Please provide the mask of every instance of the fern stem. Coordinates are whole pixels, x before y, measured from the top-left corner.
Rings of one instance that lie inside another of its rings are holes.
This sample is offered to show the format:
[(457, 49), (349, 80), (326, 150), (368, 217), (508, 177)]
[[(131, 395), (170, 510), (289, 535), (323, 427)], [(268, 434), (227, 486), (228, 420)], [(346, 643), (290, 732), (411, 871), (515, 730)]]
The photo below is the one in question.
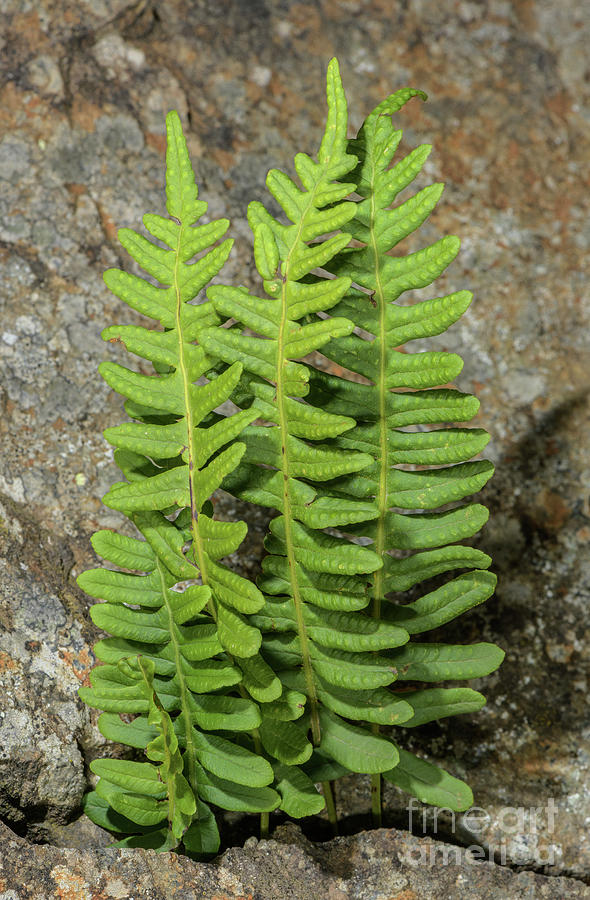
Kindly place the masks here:
[[(185, 358), (182, 337), (181, 311), (182, 303), (179, 279), (179, 270), (184, 227), (181, 222), (176, 251), (174, 273), (174, 287), (176, 298), (176, 332), (178, 336), (179, 366), (182, 376), (187, 428), (187, 442), (189, 473), (189, 486), (191, 510), (191, 527), (193, 538), (193, 547), (203, 586), (207, 584), (207, 575), (204, 557), (203, 545), (198, 526), (198, 512), (195, 505), (193, 480), (195, 454), (193, 417), (190, 399), (190, 382)], [(181, 691), (181, 701), (186, 733), (187, 752), (191, 749), (189, 757), (189, 782), (194, 793), (197, 798), (196, 753), (192, 739), (191, 715), (186, 700), (186, 693), (189, 689), (185, 686), (179, 647), (175, 640), (175, 653), (176, 671)], [(171, 610), (169, 609), (171, 635), (175, 635), (175, 627)], [(215, 621), (216, 618), (214, 605), (209, 601), (208, 608)]]
[(382, 802), (381, 793), (382, 783), (381, 774), (378, 773), (371, 776), (371, 798), (372, 816), (373, 828), (382, 828)]
[[(375, 271), (376, 287), (374, 298), (377, 303), (379, 314), (379, 332), (377, 336), (379, 343), (379, 380), (378, 384), (379, 400), (379, 437), (380, 463), (379, 482), (377, 498), (378, 516), (375, 546), (375, 551), (381, 560), (385, 551), (386, 528), (385, 519), (388, 507), (388, 490), (387, 479), (389, 467), (388, 450), (388, 431), (386, 414), (387, 386), (386, 308), (379, 261), (380, 257), (375, 231), (375, 192), (371, 193), (371, 241), (375, 262)], [(381, 616), (381, 604), (383, 592), (383, 567), (375, 572), (372, 612), (375, 619)]]
[[(174, 657), (176, 673), (179, 688), (181, 712), (183, 717), (187, 765), (187, 777), (193, 793), (197, 798), (197, 786), (196, 765), (197, 753), (192, 736), (191, 713), (187, 701), (189, 688), (186, 684), (183, 670), (180, 646), (178, 640), (178, 633), (168, 595), (168, 590), (165, 582), (161, 562), (157, 560), (157, 567), (162, 589), (162, 595), (164, 599), (168, 616), (169, 630), (174, 649)], [(194, 816), (198, 819), (198, 809)]]
[[(179, 279), (179, 270), (184, 232), (184, 226), (182, 222), (178, 234), (174, 272), (174, 287), (176, 298), (176, 330), (179, 341), (179, 366), (182, 376), (187, 428), (187, 441), (189, 476), (189, 485), (191, 509), (191, 521), (193, 540), (193, 546), (199, 571), (203, 585), (208, 584), (204, 551), (198, 523), (198, 513), (194, 499), (194, 487), (193, 483), (195, 451), (194, 442), (195, 438), (192, 409), (190, 398), (190, 381), (184, 354), (184, 348), (182, 338), (181, 314), (182, 302)], [(213, 604), (209, 603), (208, 608), (214, 619), (216, 618)]]
[[(269, 832), (270, 814), (267, 812), (262, 812), (260, 815), (260, 839), (268, 838)], [(253, 739), (256, 753), (260, 756), (264, 756), (264, 752), (260, 738), (258, 729), (255, 729), (250, 732)], [(246, 697), (248, 696), (241, 684), (239, 690), (241, 696)]]
[(288, 432), (288, 419), (285, 401), (284, 372), (286, 359), (284, 358), (288, 317), (287, 288), (291, 258), (299, 244), (303, 242), (302, 235), (308, 212), (313, 209), (317, 187), (322, 181), (318, 180), (316, 187), (308, 192), (307, 204), (301, 215), (296, 232), (283, 265), (281, 300), (281, 316), (277, 341), (277, 368), (276, 391), (281, 444), (283, 483), (283, 514), (285, 522), (285, 545), (302, 659), (302, 666), (310, 708), (312, 741), (315, 746), (320, 745), (321, 737), (317, 694), (309, 647), (309, 641), (303, 613), (303, 599), (301, 595), (297, 578), (297, 569), (291, 525), (293, 518), (289, 485)]
[(283, 279), (281, 319), (280, 323), (277, 350), (277, 376), (276, 387), (281, 443), (283, 483), (283, 513), (285, 524), (285, 543), (292, 594), (302, 657), (302, 665), (310, 708), (312, 740), (314, 745), (319, 745), (321, 738), (317, 695), (309, 646), (309, 642), (303, 612), (303, 603), (297, 577), (297, 567), (291, 525), (293, 518), (289, 485), (290, 476), (287, 441), (288, 437), (287, 411), (285, 407), (284, 366), (284, 357), (285, 335), (287, 323), (287, 306), (286, 287), (288, 276), (289, 256), (285, 265), (286, 274)]
[[(385, 523), (388, 506), (388, 472), (389, 468), (388, 447), (388, 433), (386, 411), (387, 383), (386, 308), (379, 261), (380, 257), (376, 240), (375, 223), (376, 212), (375, 191), (371, 191), (371, 225), (370, 229), (372, 249), (375, 261), (376, 288), (374, 298), (377, 303), (379, 315), (379, 331), (377, 337), (379, 344), (379, 378), (378, 382), (379, 404), (379, 434), (380, 466), (377, 499), (378, 515), (375, 545), (375, 550), (380, 560), (384, 557), (386, 537)], [(381, 796), (382, 782), (380, 774), (372, 774), (371, 779), (371, 801), (373, 825), (377, 828), (382, 826), (382, 800)], [(374, 594), (372, 602), (372, 614), (375, 619), (380, 619), (384, 584), (383, 579), (384, 566), (375, 572), (374, 585)], [(379, 725), (374, 725), (372, 730), (375, 734), (379, 734)], [(376, 173), (373, 165), (372, 181), (374, 182)]]
[(333, 834), (336, 836), (338, 833), (338, 823), (337, 812), (333, 793), (332, 786), (330, 781), (325, 781), (321, 783), (322, 791), (325, 799), (328, 818), (332, 827)]

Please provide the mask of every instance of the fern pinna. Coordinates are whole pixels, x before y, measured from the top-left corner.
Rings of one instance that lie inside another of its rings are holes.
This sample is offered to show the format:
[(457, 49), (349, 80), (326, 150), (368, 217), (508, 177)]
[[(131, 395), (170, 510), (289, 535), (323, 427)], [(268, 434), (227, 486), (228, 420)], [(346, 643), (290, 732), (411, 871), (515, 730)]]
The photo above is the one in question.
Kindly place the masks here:
[[(104, 601), (91, 607), (93, 622), (112, 635), (96, 644), (95, 654), (103, 664), (92, 671), (91, 686), (80, 690), (83, 700), (104, 711), (98, 726), (106, 737), (146, 751), (150, 763), (116, 759), (95, 760), (90, 767), (100, 777), (95, 791), (86, 797), (86, 811), (98, 824), (128, 836), (121, 844), (170, 848), (182, 841), (189, 853), (215, 852), (220, 841), (208, 802), (230, 810), (269, 811), (278, 805), (281, 797), (269, 785), (275, 777), (270, 763), (234, 736), (255, 731), (261, 722), (257, 705), (247, 695), (243, 683), (267, 700), (281, 695), (281, 683), (258, 656), (260, 633), (243, 618), (263, 607), (260, 590), (218, 562), (238, 547), (247, 532), (245, 523), (213, 521), (209, 497), (236, 466), (246, 448), (233, 440), (258, 413), (243, 411), (226, 418), (213, 411), (230, 397), (242, 373), (238, 362), (207, 383), (198, 384), (212, 363), (195, 340), (200, 329), (218, 320), (211, 303), (191, 304), (222, 266), (232, 248), (230, 239), (219, 243), (229, 225), (226, 219), (194, 226), (208, 207), (199, 197), (178, 116), (171, 112), (167, 119), (168, 142), (166, 184), (168, 217), (145, 215), (144, 226), (164, 247), (133, 231), (122, 228), (118, 238), (131, 255), (162, 287), (115, 268), (104, 274), (108, 287), (131, 307), (159, 322), (163, 330), (149, 330), (136, 326), (113, 326), (102, 332), (105, 340), (122, 340), (129, 351), (152, 362), (157, 374), (145, 375), (108, 361), (99, 368), (108, 384), (127, 398), (126, 411), (134, 421), (107, 430), (105, 436), (117, 449), (115, 457), (127, 480), (112, 486), (103, 502), (129, 516), (142, 538), (100, 530), (91, 541), (97, 554), (118, 568), (91, 569), (78, 578), (84, 591)], [(131, 722), (122, 722), (119, 713), (137, 715)]]
[[(252, 400), (265, 424), (251, 425), (241, 434), (247, 448), (239, 468), (223, 484), (242, 498), (277, 509), (281, 515), (271, 521), (261, 589), (270, 597), (252, 620), (263, 632), (262, 652), (288, 688), (301, 690), (307, 698), (307, 715), (289, 729), (278, 729), (262, 715), (261, 741), (267, 751), (289, 765), (308, 763), (316, 781), (319, 761), (337, 762), (341, 768), (323, 766), (322, 771), (382, 772), (390, 770), (399, 760), (394, 744), (372, 732), (369, 723), (392, 724), (412, 716), (412, 707), (383, 689), (395, 679), (394, 666), (378, 652), (405, 644), (410, 637), (404, 626), (369, 617), (362, 612), (370, 600), (365, 585), (383, 562), (374, 551), (323, 529), (348, 528), (377, 516), (378, 510), (373, 498), (357, 498), (331, 486), (336, 479), (359, 476), (374, 461), (368, 453), (335, 444), (336, 436), (348, 433), (356, 423), (345, 411), (333, 413), (308, 402), (310, 370), (297, 360), (354, 330), (354, 322), (345, 317), (316, 318), (337, 305), (351, 288), (351, 278), (343, 276), (320, 282), (310, 274), (319, 267), (326, 267), (349, 243), (351, 235), (345, 229), (357, 210), (354, 203), (343, 200), (356, 186), (346, 178), (358, 160), (346, 151), (347, 107), (335, 59), (329, 66), (327, 82), (328, 119), (316, 162), (302, 152), (294, 158), (302, 188), (280, 171), (270, 170), (266, 184), (291, 224), (282, 224), (257, 202), (250, 205), (248, 215), (254, 235), (254, 256), (268, 296), (264, 299), (234, 287), (215, 285), (207, 291), (218, 313), (238, 323), (229, 329), (205, 328), (199, 336), (207, 351), (228, 363), (242, 362), (248, 375), (241, 387), (242, 400)], [(312, 761), (308, 730), (317, 753)]]
[[(426, 97), (422, 92), (404, 88), (380, 103), (363, 124), (356, 139), (349, 142), (349, 150), (359, 161), (351, 175), (360, 198), (347, 228), (357, 245), (342, 250), (324, 266), (339, 278), (348, 277), (355, 284), (331, 312), (353, 320), (358, 332), (336, 337), (325, 351), (333, 362), (363, 378), (361, 382), (314, 371), (312, 375), (312, 399), (330, 413), (351, 415), (358, 425), (335, 438), (334, 443), (342, 452), (364, 452), (373, 463), (332, 483), (340, 494), (377, 505), (377, 517), (349, 531), (372, 539), (372, 548), (383, 565), (369, 577), (372, 614), (405, 629), (412, 637), (434, 629), (490, 597), (497, 578), (487, 570), (492, 560), (482, 551), (457, 543), (474, 535), (487, 520), (487, 509), (477, 503), (456, 504), (479, 490), (492, 475), (493, 465), (486, 460), (468, 461), (485, 447), (490, 437), (483, 429), (438, 427), (453, 421), (468, 422), (480, 407), (475, 397), (441, 386), (453, 380), (463, 368), (460, 356), (445, 352), (405, 352), (405, 343), (441, 334), (464, 313), (472, 298), (467, 290), (402, 306), (396, 302), (404, 292), (429, 286), (458, 254), (459, 239), (446, 236), (426, 248), (400, 257), (388, 253), (422, 224), (435, 207), (444, 185), (430, 185), (391, 209), (397, 195), (412, 183), (432, 149), (424, 144), (390, 167), (402, 133), (393, 127), (391, 118), (412, 96)], [(453, 645), (412, 641), (387, 653), (400, 681), (427, 682), (479, 677), (492, 671), (501, 663), (504, 653), (493, 644)], [(425, 801), (464, 810), (473, 800), (468, 786), (400, 749), (401, 762), (384, 777)], [(414, 712), (403, 724), (406, 728), (454, 714), (476, 710), (485, 702), (481, 694), (468, 688), (425, 688), (399, 694)], [(402, 605), (400, 594), (425, 580), (456, 569), (470, 569), (412, 602)], [(380, 779), (373, 778), (373, 811), (377, 821), (380, 815)]]

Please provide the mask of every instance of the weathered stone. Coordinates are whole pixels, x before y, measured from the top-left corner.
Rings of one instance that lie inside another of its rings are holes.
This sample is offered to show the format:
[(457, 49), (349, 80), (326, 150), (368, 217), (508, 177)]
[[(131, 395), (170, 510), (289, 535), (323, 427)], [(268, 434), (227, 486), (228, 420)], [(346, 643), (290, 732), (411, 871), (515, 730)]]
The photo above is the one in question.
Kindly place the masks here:
[(84, 681), (93, 662), (88, 643), (90, 628), (83, 622), (79, 596), (68, 584), (68, 574), (73, 558), (67, 544), (59, 542), (29, 519), (20, 515), (15, 503), (0, 504), (0, 554), (4, 562), (0, 591), (0, 817), (21, 833), (42, 838), (45, 823), (66, 823), (79, 812), (87, 783), (83, 753), (93, 755), (92, 748), (104, 745), (104, 740), (92, 726), (90, 712), (77, 697), (77, 689)]
[[(475, 303), (459, 324), (428, 346), (457, 351), (466, 359), (458, 385), (477, 394), (482, 404), (478, 422), (492, 432), (489, 454), (498, 470), (483, 496), (492, 517), (478, 544), (492, 553), (500, 579), (496, 597), (432, 637), (452, 641), (496, 640), (508, 653), (500, 672), (473, 685), (489, 695), (488, 707), (478, 714), (395, 734), (399, 742), (468, 779), (489, 817), (476, 836), (485, 847), (505, 843), (507, 863), (540, 866), (552, 847), (556, 862), (547, 871), (590, 876), (590, 851), (586, 841), (590, 776), (587, 609), (590, 592), (590, 419), (588, 410), (590, 201), (585, 182), (590, 141), (589, 15), (575, 0), (392, 3), (340, 0), (314, 2), (167, 2), (165, 17), (152, 4), (115, 0), (85, 3), (7, 0), (0, 39), (0, 355), (0, 489), (7, 512), (0, 535), (12, 534), (3, 587), (6, 666), (2, 706), (12, 724), (5, 745), (16, 774), (6, 776), (2, 815), (34, 837), (75, 813), (83, 782), (81, 747), (88, 758), (93, 746), (75, 690), (90, 661), (87, 607), (69, 579), (93, 562), (88, 537), (97, 527), (121, 527), (121, 517), (101, 506), (99, 499), (118, 475), (100, 430), (121, 420), (121, 405), (95, 373), (99, 360), (124, 356), (98, 337), (105, 324), (134, 319), (101, 283), (105, 267), (129, 263), (115, 241), (118, 226), (138, 227), (144, 211), (163, 211), (164, 114), (179, 109), (210, 215), (230, 215), (236, 245), (222, 278), (256, 286), (245, 213), (248, 200), (265, 199), (264, 177), (271, 164), (289, 168), (295, 150), (315, 151), (324, 115), (323, 72), (332, 52), (340, 58), (353, 127), (389, 91), (410, 83), (430, 93), (428, 104), (413, 101), (399, 117), (406, 149), (427, 141), (435, 146), (419, 186), (440, 179), (447, 185), (440, 207), (408, 249), (453, 232), (464, 240), (460, 257), (433, 292), (471, 288)], [(370, 805), (366, 779), (354, 779), (338, 786), (341, 815), (366, 817)], [(552, 798), (557, 806), (552, 834), (543, 813), (541, 835), (531, 835), (529, 819), (512, 832), (506, 808), (546, 808)], [(248, 513), (251, 535), (236, 561), (253, 578), (261, 559), (264, 515)], [(407, 798), (388, 788), (387, 814), (407, 827)], [(438, 833), (468, 845), (476, 838), (465, 822), (448, 823)], [(540, 889), (530, 875), (505, 872), (516, 897)], [(478, 896), (459, 880), (447, 892)]]
[(249, 839), (244, 847), (230, 849), (212, 864), (200, 864), (174, 854), (108, 849), (90, 850), (64, 849), (53, 846), (32, 847), (0, 824), (0, 838), (3, 850), (0, 860), (0, 895), (7, 900), (44, 900), (61, 897), (143, 898), (147, 900), (234, 900), (308, 900), (313, 897), (334, 900), (435, 900), (445, 897), (491, 900), (581, 900), (590, 896), (590, 889), (578, 880), (562, 877), (550, 878), (527, 871), (514, 872), (477, 855), (477, 847), (469, 850), (391, 830), (377, 830), (314, 845), (305, 839), (295, 825), (280, 828), (272, 840)]

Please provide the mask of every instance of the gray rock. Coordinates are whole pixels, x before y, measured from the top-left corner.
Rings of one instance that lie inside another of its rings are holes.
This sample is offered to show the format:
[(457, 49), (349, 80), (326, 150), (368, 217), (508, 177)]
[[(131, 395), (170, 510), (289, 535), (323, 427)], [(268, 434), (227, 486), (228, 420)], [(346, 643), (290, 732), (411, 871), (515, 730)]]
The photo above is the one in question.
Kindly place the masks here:
[(27, 169), (30, 160), (28, 147), (26, 142), (12, 135), (6, 135), (0, 143), (0, 180), (7, 181), (17, 180)]
[(581, 900), (590, 896), (590, 889), (578, 880), (561, 877), (551, 878), (525, 871), (517, 873), (475, 856), (460, 864), (469, 854), (454, 845), (439, 843), (392, 830), (380, 830), (332, 840), (315, 846), (306, 840), (295, 825), (285, 826), (270, 840), (249, 839), (243, 848), (232, 848), (212, 864), (199, 864), (170, 853), (156, 855), (153, 851), (104, 849), (96, 850), (63, 849), (53, 846), (32, 847), (0, 824), (3, 852), (0, 862), (0, 881), (5, 899), (34, 900), (63, 896), (126, 898), (130, 897), (154, 900), (219, 900), (220, 896), (228, 900), (307, 900), (311, 897), (338, 900), (464, 900), (530, 900)]
[[(268, 199), (263, 183), (268, 166), (290, 167), (295, 150), (315, 151), (324, 115), (323, 76), (329, 55), (339, 55), (354, 126), (386, 92), (411, 83), (430, 93), (428, 104), (412, 103), (400, 117), (405, 149), (427, 141), (435, 145), (419, 186), (440, 179), (448, 185), (438, 210), (407, 250), (452, 232), (463, 237), (463, 253), (433, 291), (474, 290), (472, 309), (455, 328), (427, 346), (457, 350), (467, 361), (457, 384), (481, 399), (480, 423), (493, 433), (489, 451), (498, 471), (483, 497), (492, 514), (479, 546), (492, 551), (500, 580), (496, 597), (435, 637), (451, 641), (496, 640), (508, 653), (501, 671), (479, 684), (490, 699), (482, 713), (396, 734), (401, 744), (467, 778), (488, 818), (476, 836), (485, 847), (505, 843), (507, 865), (541, 866), (552, 847), (556, 858), (550, 872), (590, 876), (590, 851), (585, 840), (590, 809), (587, 607), (590, 594), (590, 495), (588, 229), (590, 202), (584, 187), (590, 143), (590, 80), (587, 76), (588, 12), (574, 0), (534, 0), (528, 3), (422, 1), (408, 4), (261, 2), (221, 4), (167, 0), (165, 16), (155, 17), (153, 4), (114, 0), (85, 3), (7, 0), (0, 40), (0, 314), (0, 491), (4, 497), (3, 544), (4, 651), (2, 710), (8, 715), (2, 813), (18, 830), (58, 842), (58, 824), (75, 814), (84, 782), (83, 762), (95, 752), (98, 738), (75, 694), (91, 660), (88, 610), (68, 578), (92, 564), (89, 535), (99, 527), (121, 527), (120, 517), (100, 505), (100, 497), (118, 476), (100, 430), (122, 420), (121, 405), (95, 374), (100, 359), (123, 357), (98, 337), (104, 325), (137, 320), (105, 289), (100, 275), (108, 265), (130, 265), (115, 240), (118, 226), (138, 227), (144, 211), (164, 211), (163, 118), (169, 108), (179, 109), (210, 215), (230, 214), (237, 242), (223, 277), (257, 287), (244, 215), (248, 199)], [(536, 881), (534, 875), (503, 870), (499, 887), (472, 887), (466, 862), (437, 896), (562, 896), (559, 878)], [(531, 836), (530, 819), (512, 831), (506, 809), (546, 808), (551, 798), (557, 806), (553, 831)], [(236, 505), (251, 521), (249, 543), (235, 562), (254, 578), (262, 553), (264, 515)], [(340, 783), (337, 794), (342, 816), (366, 816), (370, 805), (366, 779)], [(407, 828), (407, 799), (392, 789), (386, 793), (388, 816)], [(143, 865), (142, 878), (153, 879), (143, 858), (107, 851), (103, 865)], [(438, 831), (465, 846), (474, 841), (470, 819)], [(63, 893), (74, 858), (38, 847), (63, 876)], [(242, 855), (250, 866), (287, 851), (259, 844)], [(241, 890), (224, 867), (222, 894)], [(374, 877), (390, 877), (377, 852)], [(172, 859), (177, 872), (193, 872), (190, 862)], [(419, 881), (397, 893), (422, 896)], [(298, 859), (314, 870), (306, 849)], [(49, 896), (58, 883), (47, 874)], [(435, 831), (431, 810), (426, 830)]]
[(0, 586), (2, 631), (0, 635), (0, 817), (21, 832), (35, 835), (44, 822), (67, 823), (80, 809), (82, 797), (87, 785), (83, 748), (90, 753), (93, 742), (102, 743), (102, 738), (92, 729), (90, 712), (77, 697), (76, 691), (86, 676), (93, 660), (88, 647), (88, 628), (76, 622), (76, 603), (79, 599), (68, 584), (68, 571), (73, 561), (66, 544), (61, 545), (23, 516), (18, 516), (16, 505), (6, 500), (0, 504), (0, 551), (4, 564)]

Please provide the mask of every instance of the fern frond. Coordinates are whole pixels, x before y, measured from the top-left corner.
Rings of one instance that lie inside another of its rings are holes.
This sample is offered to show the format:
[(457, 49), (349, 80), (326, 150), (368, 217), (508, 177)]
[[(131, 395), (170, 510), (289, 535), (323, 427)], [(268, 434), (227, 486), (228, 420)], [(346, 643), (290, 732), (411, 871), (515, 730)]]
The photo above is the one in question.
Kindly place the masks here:
[[(122, 833), (148, 830), (147, 834), (123, 839), (122, 845), (169, 849), (182, 841), (191, 853), (215, 852), (219, 843), (215, 819), (208, 805), (265, 812), (278, 806), (281, 796), (269, 786), (275, 777), (271, 764), (256, 752), (256, 730), (262, 722), (257, 704), (243, 691), (240, 661), (252, 660), (265, 701), (281, 696), (282, 684), (258, 656), (261, 633), (243, 617), (262, 608), (264, 597), (254, 585), (227, 569), (221, 560), (236, 550), (246, 535), (246, 523), (215, 521), (208, 499), (238, 464), (247, 446), (234, 440), (259, 413), (245, 410), (226, 418), (214, 411), (231, 397), (243, 370), (239, 362), (203, 383), (212, 361), (195, 341), (202, 328), (219, 320), (212, 304), (191, 302), (219, 271), (231, 248), (230, 239), (217, 244), (228, 228), (227, 220), (196, 225), (207, 207), (198, 194), (178, 116), (171, 112), (167, 118), (167, 207), (171, 218), (144, 216), (144, 226), (162, 246), (126, 228), (119, 233), (120, 241), (134, 259), (161, 287), (116, 269), (104, 274), (108, 286), (129, 305), (159, 321), (162, 331), (134, 326), (111, 326), (102, 333), (105, 340), (122, 340), (129, 351), (153, 363), (155, 375), (146, 375), (108, 361), (99, 368), (108, 384), (127, 398), (127, 412), (136, 420), (107, 430), (105, 436), (117, 448), (114, 456), (126, 480), (113, 485), (105, 497), (104, 504), (129, 516), (143, 539), (101, 531), (92, 538), (96, 553), (118, 569), (97, 568), (83, 573), (77, 581), (87, 593), (102, 601), (91, 608), (93, 621), (111, 636), (99, 642), (94, 650), (100, 663), (79, 695), (89, 704), (105, 711), (98, 721), (104, 736), (144, 750), (150, 762), (98, 760), (92, 766), (99, 779), (95, 797), (88, 801), (88, 815)], [(121, 712), (137, 716), (130, 724), (120, 720)]]
[[(158, 832), (149, 832), (147, 838), (148, 846), (154, 847), (159, 837), (162, 842), (160, 849), (171, 849), (176, 846), (191, 823), (197, 809), (197, 802), (190, 786), (183, 774), (183, 761), (171, 719), (159, 701), (153, 687), (153, 681), (155, 668), (152, 661), (138, 657), (137, 664), (141, 674), (149, 704), (148, 725), (156, 729), (157, 735), (147, 744), (146, 751), (147, 758), (161, 765), (109, 758), (94, 760), (91, 764), (91, 770), (100, 777), (97, 787), (97, 795), (106, 801), (116, 812), (144, 825), (157, 825), (163, 817), (161, 813), (166, 811), (167, 827)], [(141, 838), (131, 837), (118, 842), (117, 846), (143, 846)]]
[[(133, 574), (104, 569), (89, 570), (78, 577), (80, 586), (93, 596), (108, 600), (91, 608), (91, 616), (97, 625), (111, 634), (95, 646), (95, 655), (103, 664), (91, 672), (91, 687), (79, 689), (83, 701), (105, 711), (99, 719), (99, 728), (106, 738), (146, 750), (149, 759), (150, 743), (157, 735), (149, 702), (143, 680), (137, 676), (135, 659), (139, 657), (141, 669), (153, 668), (152, 687), (161, 715), (173, 716), (173, 731), (180, 746), (187, 782), (200, 802), (206, 799), (208, 779), (220, 777), (232, 783), (239, 795), (241, 784), (257, 789), (272, 783), (273, 771), (267, 761), (253, 752), (226, 739), (206, 733), (210, 730), (232, 733), (253, 731), (261, 722), (257, 707), (250, 700), (224, 693), (241, 683), (241, 671), (223, 651), (215, 622), (205, 610), (212, 594), (209, 586), (192, 584), (183, 591), (173, 590), (183, 573), (173, 573), (166, 567), (149, 542), (107, 532), (98, 532), (93, 539), (94, 548), (105, 558), (129, 569), (140, 564), (147, 574)], [(160, 536), (174, 527), (158, 512), (134, 517), (137, 527), (148, 535), (158, 530), (157, 516), (160, 520)], [(252, 811), (268, 807), (268, 791), (251, 790)], [(114, 802), (111, 807), (141, 825), (148, 823), (131, 815)], [(137, 716), (131, 723), (123, 723), (118, 714), (131, 713)], [(108, 801), (105, 786), (100, 795)], [(102, 769), (95, 772), (104, 777)]]
[[(371, 113), (349, 147), (359, 160), (353, 175), (359, 196), (354, 217), (347, 226), (357, 246), (344, 249), (325, 266), (334, 276), (350, 278), (354, 284), (332, 311), (350, 318), (358, 331), (334, 338), (325, 352), (336, 364), (363, 377), (364, 383), (311, 371), (311, 398), (335, 416), (345, 409), (357, 422), (357, 427), (335, 437), (334, 444), (343, 451), (368, 453), (373, 463), (332, 483), (341, 495), (375, 503), (379, 514), (370, 521), (346, 527), (348, 532), (371, 539), (373, 549), (382, 565), (369, 575), (373, 616), (404, 628), (412, 636), (436, 628), (491, 596), (497, 579), (487, 569), (491, 561), (484, 553), (457, 543), (473, 536), (487, 520), (487, 509), (477, 503), (458, 504), (481, 489), (494, 470), (486, 460), (468, 461), (485, 447), (489, 437), (483, 429), (447, 428), (424, 431), (424, 426), (471, 420), (479, 406), (474, 397), (440, 386), (452, 381), (463, 367), (458, 355), (441, 351), (406, 352), (404, 343), (441, 334), (464, 313), (472, 299), (467, 290), (401, 307), (397, 302), (403, 292), (431, 285), (455, 257), (460, 246), (457, 237), (445, 237), (431, 245), (404, 256), (392, 256), (389, 252), (423, 223), (435, 207), (444, 185), (430, 185), (391, 209), (398, 194), (412, 183), (432, 149), (422, 145), (390, 168), (402, 134), (392, 126), (391, 116), (413, 96), (426, 97), (420, 90), (404, 89), (386, 99)], [(492, 644), (461, 647), (411, 642), (386, 654), (395, 667), (398, 680), (427, 681), (475, 677), (492, 671), (502, 662), (503, 652)], [(396, 696), (414, 711), (402, 721), (405, 727), (479, 708), (485, 699), (471, 689), (434, 689), (413, 690)], [(471, 792), (448, 774), (442, 777), (440, 793), (425, 789), (422, 783), (433, 784), (432, 767), (402, 751), (400, 772), (395, 768), (385, 777), (423, 797), (440, 799), (449, 785), (459, 799), (448, 803), (460, 810)], [(472, 569), (410, 603), (394, 604), (388, 596), (453, 569)], [(374, 782), (375, 816), (379, 818), (378, 781)], [(412, 551), (412, 555), (401, 555), (396, 551)]]
[[(146, 277), (111, 268), (105, 282), (130, 307), (156, 321), (156, 327), (110, 326), (102, 333), (154, 367), (151, 374), (108, 361), (99, 370), (109, 385), (124, 396), (128, 422), (105, 430), (124, 480), (112, 485), (103, 502), (129, 518), (136, 537), (99, 530), (91, 542), (106, 565), (83, 573), (78, 582), (95, 599), (91, 619), (109, 635), (96, 644), (97, 665), (79, 695), (102, 712), (98, 726), (105, 737), (144, 752), (143, 759), (102, 759), (91, 763), (99, 782), (84, 802), (88, 816), (120, 837), (117, 846), (172, 850), (182, 845), (191, 856), (211, 855), (220, 847), (214, 808), (262, 813), (262, 832), (277, 807), (295, 817), (317, 814), (325, 803), (314, 784), (322, 781), (330, 818), (336, 820), (328, 782), (349, 772), (371, 773), (374, 817), (379, 821), (381, 776), (423, 800), (465, 810), (473, 798), (466, 784), (402, 749), (380, 730), (385, 726), (411, 727), (481, 708), (485, 698), (470, 688), (440, 684), (489, 674), (504, 656), (494, 644), (452, 645), (420, 641), (421, 636), (485, 601), (495, 589), (488, 555), (466, 544), (488, 519), (485, 507), (471, 500), (493, 473), (492, 463), (478, 458), (489, 438), (483, 429), (464, 427), (479, 410), (476, 398), (449, 387), (464, 365), (457, 354), (436, 350), (406, 352), (405, 344), (441, 334), (464, 314), (472, 299), (467, 290), (400, 306), (402, 293), (429, 286), (457, 256), (459, 240), (449, 236), (404, 256), (390, 252), (428, 219), (444, 186), (433, 184), (393, 207), (400, 192), (412, 185), (431, 149), (423, 145), (390, 167), (401, 137), (389, 118), (420, 91), (400, 90), (371, 112), (355, 140), (347, 141), (347, 107), (336, 59), (327, 73), (328, 117), (316, 159), (299, 152), (294, 161), (297, 180), (273, 168), (266, 183), (282, 213), (276, 218), (258, 201), (248, 209), (261, 297), (241, 287), (213, 284), (231, 250), (225, 218), (206, 223), (178, 114), (167, 115), (166, 217), (150, 213), (142, 220), (149, 236), (123, 228), (118, 237)], [(224, 565), (246, 536), (246, 523), (215, 519), (211, 497), (220, 487), (273, 510), (258, 588)], [(332, 374), (316, 367), (318, 350), (334, 363)], [(231, 399), (238, 411), (228, 415), (220, 408)], [(399, 594), (414, 589), (409, 602)]]
[[(265, 749), (284, 763), (305, 762), (312, 750), (304, 735), (310, 726), (313, 743), (355, 771), (364, 771), (369, 757), (374, 771), (383, 771), (395, 764), (398, 755), (391, 744), (346, 720), (371, 721), (366, 700), (355, 701), (353, 694), (375, 683), (388, 684), (395, 678), (392, 665), (376, 664), (371, 651), (403, 645), (409, 638), (405, 628), (386, 623), (375, 624), (362, 611), (365, 583), (382, 564), (373, 551), (323, 530), (363, 522), (376, 516), (375, 503), (331, 489), (335, 479), (360, 477), (373, 460), (366, 452), (325, 443), (352, 428), (355, 422), (346, 411), (333, 414), (308, 402), (309, 370), (300, 358), (352, 333), (353, 323), (347, 316), (311, 317), (341, 307), (352, 281), (346, 274), (321, 283), (311, 275), (318, 266), (327, 266), (348, 245), (351, 236), (347, 227), (357, 207), (344, 199), (355, 187), (355, 181), (339, 183), (358, 163), (346, 149), (347, 109), (336, 60), (330, 62), (327, 79), (328, 120), (316, 161), (301, 153), (294, 158), (300, 185), (279, 170), (268, 172), (267, 187), (286, 215), (287, 225), (275, 218), (259, 203), (252, 203), (247, 214), (254, 234), (254, 253), (267, 298), (253, 296), (242, 289), (215, 285), (207, 291), (217, 313), (238, 323), (230, 329), (204, 328), (199, 337), (206, 351), (230, 364), (242, 363), (247, 377), (240, 386), (244, 399), (252, 400), (267, 425), (249, 425), (241, 435), (247, 447), (239, 468), (225, 479), (224, 488), (249, 501), (276, 508), (281, 514), (272, 521), (261, 588), (273, 597), (251, 620), (263, 633), (262, 654), (287, 682), (291, 665), (303, 672), (295, 687), (307, 696), (309, 719), (292, 725), (289, 735), (266, 720), (271, 712), (264, 707), (260, 738)], [(288, 650), (277, 652), (275, 634), (280, 631), (293, 640)]]

